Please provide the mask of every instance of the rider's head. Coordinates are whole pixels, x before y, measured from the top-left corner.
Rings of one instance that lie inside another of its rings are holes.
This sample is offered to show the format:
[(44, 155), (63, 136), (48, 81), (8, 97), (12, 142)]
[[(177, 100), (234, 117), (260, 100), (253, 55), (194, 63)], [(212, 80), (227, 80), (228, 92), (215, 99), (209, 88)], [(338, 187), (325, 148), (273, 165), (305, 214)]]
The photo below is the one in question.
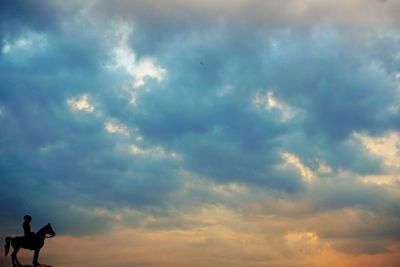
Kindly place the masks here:
[(30, 215), (25, 215), (24, 218), (24, 220), (30, 222), (32, 219)]

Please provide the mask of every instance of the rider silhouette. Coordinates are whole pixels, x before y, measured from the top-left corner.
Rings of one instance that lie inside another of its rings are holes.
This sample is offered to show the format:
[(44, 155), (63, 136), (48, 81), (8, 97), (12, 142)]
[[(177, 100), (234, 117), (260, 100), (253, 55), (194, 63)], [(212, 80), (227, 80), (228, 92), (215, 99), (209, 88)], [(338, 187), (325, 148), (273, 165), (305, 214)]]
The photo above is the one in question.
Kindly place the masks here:
[(33, 232), (31, 232), (31, 228), (30, 223), (32, 220), (31, 216), (29, 215), (25, 215), (24, 218), (23, 226), (24, 232), (25, 237), (29, 244), (31, 249), (33, 249), (34, 245), (34, 241), (35, 233)]

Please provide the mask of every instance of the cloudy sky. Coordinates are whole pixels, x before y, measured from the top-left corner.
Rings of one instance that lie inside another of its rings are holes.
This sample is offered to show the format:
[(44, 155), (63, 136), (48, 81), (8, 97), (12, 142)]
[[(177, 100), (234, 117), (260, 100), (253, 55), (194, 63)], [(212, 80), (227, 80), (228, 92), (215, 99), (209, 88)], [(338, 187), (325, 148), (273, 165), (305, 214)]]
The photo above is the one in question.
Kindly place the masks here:
[[(0, 7), (0, 237), (21, 235), (23, 215), (31, 213), (34, 232), (50, 221), (58, 235), (47, 241), (41, 256), (41, 262), (61, 267), (187, 267), (239, 266), (244, 267), (400, 266), (400, 16), (400, 2), (395, 0), (289, 0), (285, 1), (239, 0), (195, 0), (147, 1), (143, 0), (37, 1), (2, 0)], [(30, 262), (31, 253), (21, 252), (21, 260)], [(0, 257), (0, 266), (8, 266), (10, 258)]]

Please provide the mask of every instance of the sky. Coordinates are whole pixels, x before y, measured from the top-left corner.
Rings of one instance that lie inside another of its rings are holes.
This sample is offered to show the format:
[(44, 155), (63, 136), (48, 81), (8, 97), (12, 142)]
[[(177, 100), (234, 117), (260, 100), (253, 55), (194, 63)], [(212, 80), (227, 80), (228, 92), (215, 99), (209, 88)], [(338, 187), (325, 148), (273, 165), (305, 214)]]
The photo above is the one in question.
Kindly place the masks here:
[[(0, 237), (23, 235), (22, 223), (24, 214), (32, 215), (32, 230), (36, 231), (50, 222), (58, 236), (47, 240), (39, 261), (59, 267), (213, 267), (222, 266), (255, 267), (263, 266), (276, 267), (391, 267), (400, 266), (400, 17), (400, 2), (393, 0), (291, 0), (284, 1), (238, 0), (147, 1), (143, 0), (38, 1), (2, 0), (0, 7)], [(31, 252), (20, 251), (22, 263), (31, 261)], [(10, 266), (10, 259), (1, 252), (0, 266)]]

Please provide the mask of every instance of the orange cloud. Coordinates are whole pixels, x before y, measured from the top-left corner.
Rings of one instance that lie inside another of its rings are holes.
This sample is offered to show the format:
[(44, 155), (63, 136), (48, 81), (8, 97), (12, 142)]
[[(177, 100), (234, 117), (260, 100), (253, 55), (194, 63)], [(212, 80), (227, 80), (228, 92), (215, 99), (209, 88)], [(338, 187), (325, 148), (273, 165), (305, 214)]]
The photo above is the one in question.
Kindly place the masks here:
[[(144, 226), (134, 229), (130, 229), (126, 227), (118, 227), (109, 232), (100, 235), (83, 237), (61, 236), (48, 240), (41, 256), (42, 262), (62, 267), (75, 267), (138, 266), (182, 267), (189, 266), (199, 267), (232, 266), (254, 267), (259, 266), (299, 266), (324, 267), (339, 266), (350, 267), (397, 266), (400, 262), (400, 246), (395, 244), (389, 247), (387, 251), (375, 254), (346, 254), (335, 249), (335, 244), (329, 239), (323, 238), (319, 235), (318, 222), (325, 225), (327, 217), (315, 217), (314, 220), (304, 219), (295, 220), (277, 216), (260, 216), (246, 217), (224, 207), (211, 205), (204, 207), (195, 213), (185, 215), (198, 222), (198, 226), (165, 230), (157, 230)], [(26, 252), (22, 257), (25, 261), (29, 261), (29, 256)], [(313, 226), (317, 231), (306, 231)], [(339, 215), (331, 214), (331, 218)]]

